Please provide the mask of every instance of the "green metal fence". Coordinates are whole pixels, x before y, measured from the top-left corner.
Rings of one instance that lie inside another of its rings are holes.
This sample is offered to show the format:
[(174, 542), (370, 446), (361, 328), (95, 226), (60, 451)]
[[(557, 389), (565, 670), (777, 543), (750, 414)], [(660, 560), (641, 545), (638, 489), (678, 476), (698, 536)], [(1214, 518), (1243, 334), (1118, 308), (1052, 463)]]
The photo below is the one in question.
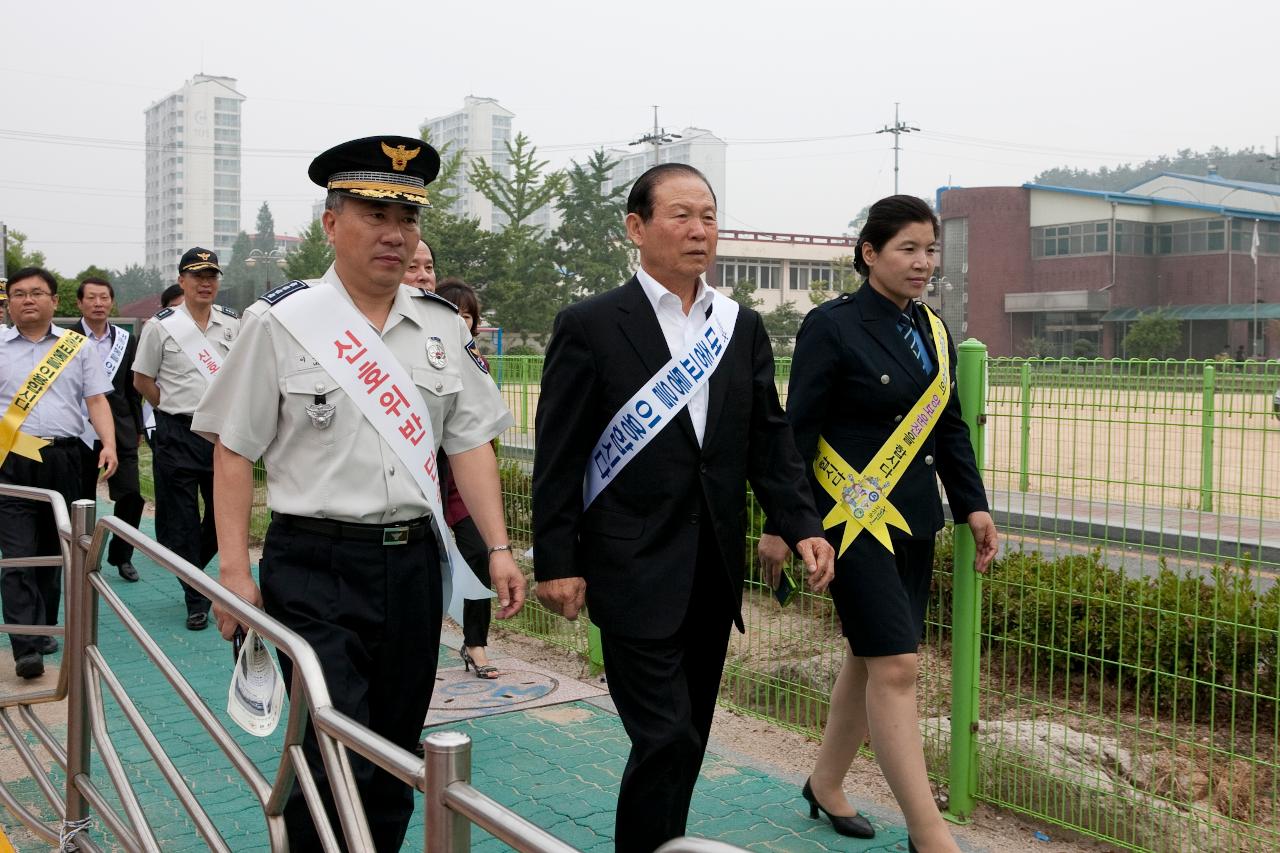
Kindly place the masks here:
[[(931, 773), (946, 788), (952, 817), (963, 821), (977, 801), (1001, 804), (1136, 850), (1273, 850), (1279, 848), (1280, 731), (1280, 595), (1274, 583), (1280, 564), (1280, 425), (1272, 410), (1272, 395), (1280, 386), (1280, 363), (986, 359), (980, 343), (965, 342), (959, 364), (963, 399), (1003, 540), (996, 566), (982, 581), (952, 565), (972, 566), (972, 544), (966, 527), (940, 535), (934, 593), (921, 652), (920, 707)], [(830, 686), (845, 654), (830, 600), (807, 594), (782, 611), (757, 579), (753, 538), (744, 545), (751, 566), (745, 604), (746, 636), (734, 636), (721, 694), (723, 703), (817, 737), (821, 734)], [(494, 359), (494, 372), (518, 424), (504, 439), (504, 479), (514, 539), (529, 544), (529, 477), (540, 358)], [(592, 652), (588, 628), (550, 616), (533, 603), (517, 626), (585, 655)], [(785, 399), (789, 360), (778, 359), (778, 389)], [(753, 502), (753, 533), (762, 521)]]

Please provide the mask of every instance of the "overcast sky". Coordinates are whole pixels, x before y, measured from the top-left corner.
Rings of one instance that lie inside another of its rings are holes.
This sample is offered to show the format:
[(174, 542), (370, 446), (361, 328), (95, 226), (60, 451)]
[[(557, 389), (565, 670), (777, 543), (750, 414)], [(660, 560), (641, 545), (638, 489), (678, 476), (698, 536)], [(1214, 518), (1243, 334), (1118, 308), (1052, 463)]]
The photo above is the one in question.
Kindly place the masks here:
[(234, 77), (243, 95), (242, 228), (251, 232), (260, 202), (269, 201), (280, 233), (299, 233), (319, 192), (304, 175), (312, 155), (342, 140), (380, 133), (415, 135), (423, 119), (457, 110), (467, 94), (497, 98), (554, 167), (585, 158), (594, 147), (626, 144), (650, 129), (654, 103), (666, 128), (705, 127), (728, 141), (726, 228), (839, 235), (860, 207), (893, 191), (892, 136), (872, 133), (893, 121), (894, 101), (919, 132), (903, 136), (901, 191), (931, 197), (939, 185), (1019, 185), (1047, 167), (1117, 165), (1187, 148), (1271, 147), (1280, 125), (1275, 49), (1280, 31), (1280, 4), (1272, 0), (1206, 3), (1079, 0), (1068, 4), (964, 2), (631, 2), (331, 2), (29, 2), (0, 0), (0, 220), (23, 232), (64, 276), (92, 263), (117, 268), (144, 259), (144, 110), (198, 72)]

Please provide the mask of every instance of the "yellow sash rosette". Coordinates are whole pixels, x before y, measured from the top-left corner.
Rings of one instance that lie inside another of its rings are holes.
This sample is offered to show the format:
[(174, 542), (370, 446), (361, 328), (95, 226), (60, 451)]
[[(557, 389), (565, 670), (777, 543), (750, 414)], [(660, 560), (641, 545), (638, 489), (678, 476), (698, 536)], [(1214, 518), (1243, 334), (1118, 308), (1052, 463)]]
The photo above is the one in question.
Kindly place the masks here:
[(910, 528), (902, 514), (888, 499), (891, 492), (936, 424), (951, 395), (949, 353), (945, 328), (933, 311), (924, 306), (938, 361), (937, 375), (900, 424), (873, 456), (864, 471), (859, 471), (842, 458), (824, 438), (820, 437), (813, 465), (814, 475), (835, 504), (823, 521), (824, 530), (845, 524), (838, 555), (842, 555), (860, 533), (866, 530), (893, 554), (889, 528), (893, 526), (910, 534)]
[(58, 377), (65, 367), (84, 345), (86, 338), (76, 332), (66, 331), (50, 348), (23, 383), (0, 419), (0, 465), (4, 462), (10, 451), (38, 462), (42, 461), (40, 451), (48, 442), (43, 439), (20, 432), (20, 428), (38, 401)]

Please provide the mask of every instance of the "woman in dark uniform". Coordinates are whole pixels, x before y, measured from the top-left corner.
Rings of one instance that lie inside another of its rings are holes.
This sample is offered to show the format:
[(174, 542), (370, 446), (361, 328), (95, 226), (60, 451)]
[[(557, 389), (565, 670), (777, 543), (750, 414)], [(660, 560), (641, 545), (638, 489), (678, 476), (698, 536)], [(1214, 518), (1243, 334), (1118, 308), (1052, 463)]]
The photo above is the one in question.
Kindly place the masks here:
[[(938, 220), (924, 201), (899, 194), (873, 204), (855, 250), (855, 267), (866, 279), (866, 285), (810, 311), (798, 333), (786, 407), (802, 457), (819, 462), (820, 472), (809, 471), (820, 512), (827, 512), (828, 538), (840, 554), (830, 590), (850, 648), (834, 688), (820, 755), (803, 792), (814, 817), (826, 812), (838, 833), (860, 837), (875, 835), (871, 825), (848, 804), (841, 786), (858, 749), (870, 733), (877, 760), (903, 812), (914, 851), (957, 851), (934, 802), (928, 782), (916, 706), (917, 652), (931, 580), (935, 536), (944, 523), (936, 478), (941, 478), (954, 517), (969, 524), (977, 542), (977, 570), (985, 571), (997, 549), (997, 536), (954, 384), (956, 351), (940, 319), (919, 303), (938, 260)], [(763, 567), (775, 583), (788, 549), (767, 529), (758, 546)]]

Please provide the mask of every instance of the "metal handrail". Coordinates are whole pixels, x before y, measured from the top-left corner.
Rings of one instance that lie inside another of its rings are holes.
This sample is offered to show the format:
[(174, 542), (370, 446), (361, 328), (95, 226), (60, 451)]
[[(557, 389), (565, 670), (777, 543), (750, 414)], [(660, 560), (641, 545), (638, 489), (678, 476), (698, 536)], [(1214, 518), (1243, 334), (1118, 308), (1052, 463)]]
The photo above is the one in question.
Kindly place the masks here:
[[(314, 649), (291, 630), (229, 591), (186, 560), (113, 516), (95, 520), (95, 501), (75, 501), (69, 514), (62, 497), (54, 491), (5, 485), (0, 493), (49, 503), (58, 528), (61, 558), (15, 558), (4, 565), (60, 565), (66, 569), (66, 629), (2, 624), (0, 632), (65, 635), (63, 664), (56, 688), (0, 696), (0, 730), (14, 746), (48, 804), (62, 821), (59, 830), (47, 825), (0, 783), (0, 802), (42, 840), (59, 848), (95, 852), (100, 849), (87, 834), (91, 810), (103, 821), (123, 850), (159, 853), (161, 846), (134, 791), (107, 726), (104, 690), (111, 695), (209, 849), (230, 852), (228, 845), (135, 705), (97, 644), (99, 603), (107, 605), (244, 780), (265, 816), (272, 850), (289, 849), (282, 815), (285, 802), (296, 776), (326, 851), (338, 851), (339, 843), (301, 745), (305, 724), (310, 716), (329, 779), (342, 836), (350, 850), (373, 849), (371, 834), (350, 767), (349, 752), (355, 752), (425, 795), (425, 849), (431, 853), (459, 853), (469, 849), (469, 826), (474, 823), (523, 853), (577, 853), (576, 849), (470, 786), (470, 738), (454, 732), (433, 732), (424, 739), (425, 761), (388, 741), (334, 708)], [(109, 534), (118, 537), (210, 599), (292, 659), (294, 665), (289, 716), (274, 783), (268, 781), (99, 571), (101, 556)], [(65, 750), (30, 709), (31, 703), (67, 700), (67, 742)], [(67, 778), (61, 799), (30, 744), (21, 736), (13, 710)], [(742, 848), (686, 837), (663, 846), (666, 853), (728, 853)], [(119, 803), (117, 807), (90, 776), (90, 750), (94, 743)]]

